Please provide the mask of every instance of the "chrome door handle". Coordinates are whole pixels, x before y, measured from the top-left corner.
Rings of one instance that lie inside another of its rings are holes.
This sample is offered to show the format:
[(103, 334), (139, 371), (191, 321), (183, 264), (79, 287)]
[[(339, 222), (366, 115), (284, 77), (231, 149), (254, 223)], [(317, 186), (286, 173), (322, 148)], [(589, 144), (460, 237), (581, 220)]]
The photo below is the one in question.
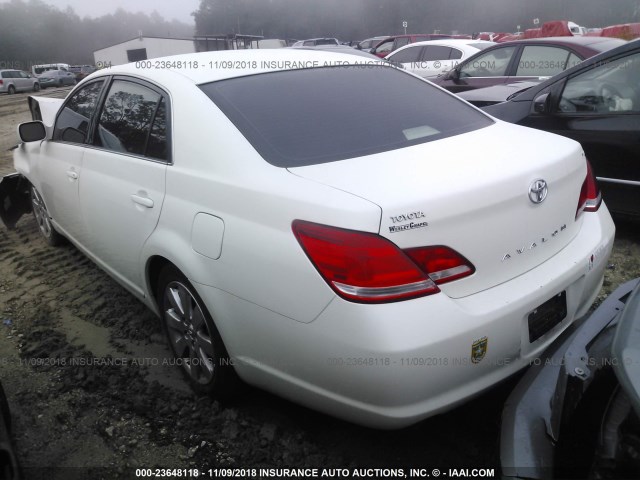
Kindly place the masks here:
[(74, 180), (78, 179), (78, 175), (75, 171), (71, 170), (67, 171), (66, 172), (66, 173), (69, 178)]
[(151, 208), (155, 205), (154, 204), (153, 200), (147, 197), (142, 197), (138, 195), (134, 194), (130, 196), (132, 197), (131, 198), (134, 202), (147, 208)]

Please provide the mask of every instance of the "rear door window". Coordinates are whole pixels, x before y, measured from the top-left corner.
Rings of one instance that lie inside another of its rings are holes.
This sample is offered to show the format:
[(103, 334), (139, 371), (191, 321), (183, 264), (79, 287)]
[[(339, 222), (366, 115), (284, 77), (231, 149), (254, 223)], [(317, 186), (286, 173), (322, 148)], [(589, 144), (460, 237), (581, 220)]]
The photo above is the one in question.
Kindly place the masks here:
[(395, 62), (400, 63), (410, 63), (419, 62), (421, 58), (422, 52), (425, 47), (419, 46), (411, 46), (413, 47), (408, 47), (391, 55), (388, 59)]
[(543, 76), (550, 77), (563, 71), (567, 68), (569, 57), (571, 52), (563, 48), (546, 46), (525, 46), (521, 55), (516, 72), (516, 76)]
[(439, 61), (448, 59), (451, 52), (451, 48), (449, 47), (434, 45), (430, 45), (426, 47), (426, 51), (423, 57), (423, 61)]
[(150, 88), (132, 81), (116, 79), (111, 84), (100, 115), (94, 140), (94, 145), (117, 152), (138, 155), (146, 155), (150, 144), (149, 153), (155, 158), (166, 159), (166, 116), (161, 94)]

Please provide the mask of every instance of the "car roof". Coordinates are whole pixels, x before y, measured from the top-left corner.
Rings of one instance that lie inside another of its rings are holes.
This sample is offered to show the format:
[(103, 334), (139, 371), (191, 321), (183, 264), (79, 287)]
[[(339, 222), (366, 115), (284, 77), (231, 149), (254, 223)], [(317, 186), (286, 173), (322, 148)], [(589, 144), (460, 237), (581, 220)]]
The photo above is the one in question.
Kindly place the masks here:
[(362, 58), (351, 53), (345, 53), (323, 49), (283, 48), (281, 49), (255, 49), (203, 52), (158, 58), (116, 66), (94, 72), (88, 78), (110, 75), (135, 75), (141, 78), (155, 79), (160, 78), (167, 82), (171, 82), (171, 77), (183, 77), (194, 83), (199, 84), (245, 76), (279, 71), (328, 66), (361, 65), (365, 64), (370, 65), (377, 64), (388, 67), (390, 63), (378, 58)]
[(546, 37), (523, 39), (500, 43), (500, 45), (508, 45), (515, 44), (513, 45), (532, 43), (546, 43), (564, 45), (570, 46), (574, 45), (581, 46), (586, 46), (586, 47), (600, 43), (611, 41), (619, 40), (620, 42), (624, 42), (624, 40), (607, 37), (576, 36), (575, 36), (562, 36), (558, 37)]
[(315, 51), (321, 50), (322, 51), (332, 52), (336, 52), (359, 56), (374, 60), (379, 58), (374, 55), (347, 45), (338, 45), (328, 44), (330, 45), (300, 46), (292, 46), (286, 48), (297, 49)]
[(432, 45), (451, 46), (451, 47), (463, 45), (471, 45), (475, 44), (482, 43), (490, 45), (496, 45), (498, 43), (484, 40), (460, 39), (449, 39), (445, 38), (443, 39), (438, 39), (416, 42), (404, 46), (396, 50), (394, 53), (408, 47), (421, 46), (421, 45), (425, 46)]

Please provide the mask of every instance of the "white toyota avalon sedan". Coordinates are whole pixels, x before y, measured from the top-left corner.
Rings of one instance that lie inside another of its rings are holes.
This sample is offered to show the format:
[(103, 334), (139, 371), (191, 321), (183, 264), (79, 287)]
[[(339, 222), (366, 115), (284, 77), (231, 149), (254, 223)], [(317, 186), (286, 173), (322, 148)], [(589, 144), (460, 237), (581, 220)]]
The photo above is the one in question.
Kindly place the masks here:
[(16, 173), (0, 183), (0, 210), (8, 227), (23, 213), (32, 210), (46, 241), (53, 245), (65, 237), (159, 315), (172, 348), (194, 389), (224, 396), (238, 379), (348, 421), (381, 428), (400, 428), (457, 405), (529, 364), (571, 323), (586, 312), (600, 289), (615, 229), (580, 145), (566, 138), (497, 121), (440, 88), (398, 68), (346, 54), (319, 51), (271, 50), (214, 52), (151, 60), (100, 70), (79, 83), (64, 100), (32, 97), (30, 102), (35, 121), (19, 125), (20, 145), (13, 151)]

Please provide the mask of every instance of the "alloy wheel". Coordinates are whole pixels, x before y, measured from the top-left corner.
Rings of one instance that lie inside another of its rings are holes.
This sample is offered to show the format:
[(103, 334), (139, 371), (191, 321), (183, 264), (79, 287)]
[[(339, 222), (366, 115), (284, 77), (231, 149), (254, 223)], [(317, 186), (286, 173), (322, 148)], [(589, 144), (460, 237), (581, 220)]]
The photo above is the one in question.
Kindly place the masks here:
[(164, 289), (164, 320), (170, 343), (177, 358), (182, 359), (182, 366), (190, 378), (195, 382), (202, 384), (208, 384), (213, 380), (215, 369), (215, 352), (212, 335), (206, 321), (204, 312), (188, 288), (182, 283), (178, 281), (171, 281)]

